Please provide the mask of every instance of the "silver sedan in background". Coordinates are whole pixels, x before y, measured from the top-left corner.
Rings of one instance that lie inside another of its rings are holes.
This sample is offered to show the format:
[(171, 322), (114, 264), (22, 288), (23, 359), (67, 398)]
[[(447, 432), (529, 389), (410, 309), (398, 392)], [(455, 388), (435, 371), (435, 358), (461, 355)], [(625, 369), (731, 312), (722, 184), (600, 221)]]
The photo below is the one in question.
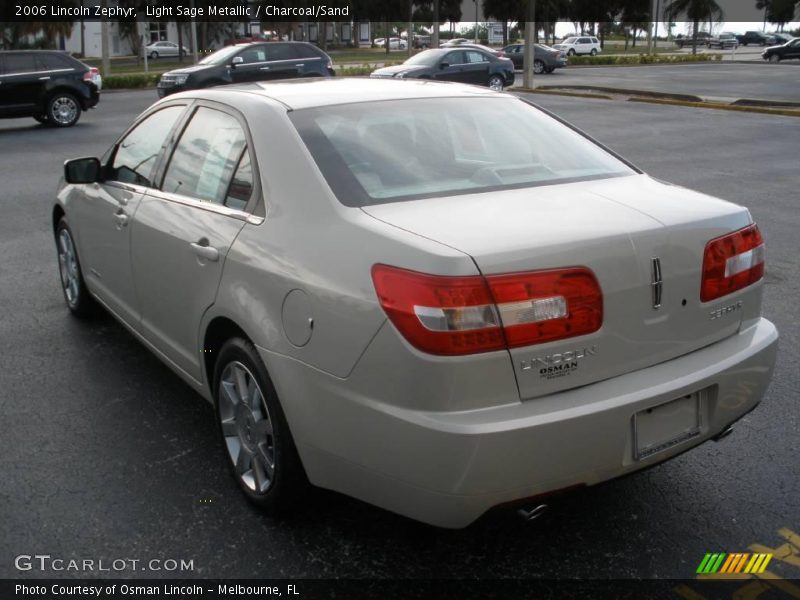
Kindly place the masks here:
[(69, 160), (51, 214), (65, 301), (72, 314), (84, 318), (101, 305), (214, 407), (222, 451), (244, 495), (271, 514), (281, 514), (302, 499), (309, 483), (341, 492), (418, 520), (444, 527), (465, 527), (493, 506), (570, 488), (597, 483), (656, 464), (710, 439), (719, 439), (761, 400), (771, 378), (779, 334), (761, 314), (765, 258), (762, 235), (744, 207), (657, 181), (572, 127), (520, 98), (467, 85), (418, 81), (336, 79), (253, 84), (180, 93), (158, 102), (136, 120), (103, 157)]

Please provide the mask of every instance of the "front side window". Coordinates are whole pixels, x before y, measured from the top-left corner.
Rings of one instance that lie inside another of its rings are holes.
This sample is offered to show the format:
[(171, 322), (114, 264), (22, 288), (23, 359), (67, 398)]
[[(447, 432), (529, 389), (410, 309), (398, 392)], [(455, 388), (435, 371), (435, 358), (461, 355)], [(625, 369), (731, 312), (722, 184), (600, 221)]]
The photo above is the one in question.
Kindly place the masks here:
[(264, 46), (255, 46), (244, 50), (237, 55), (243, 59), (243, 63), (247, 64), (264, 62), (267, 60), (267, 56)]
[(336, 196), (347, 206), (365, 206), (379, 203), (528, 187), (629, 175), (637, 172), (580, 134), (526, 103), (514, 98), (470, 98), (420, 99), (351, 104), (293, 111), (289, 116)]
[(152, 114), (146, 118), (127, 134), (117, 147), (112, 163), (107, 169), (106, 180), (119, 181), (148, 187), (152, 186), (152, 179), (157, 160), (171, 130), (184, 111), (185, 107), (181, 105), (167, 107)]
[(443, 60), (443, 61), (451, 65), (457, 65), (465, 63), (464, 54), (463, 50), (456, 52), (452, 52), (447, 54)]
[[(172, 156), (163, 181), (162, 191), (184, 195), (202, 201), (221, 205), (225, 205), (234, 172), (241, 163), (246, 144), (245, 134), (239, 123), (233, 116), (221, 111), (205, 107), (199, 107), (182, 134)], [(241, 196), (241, 192), (234, 191), (234, 201)]]

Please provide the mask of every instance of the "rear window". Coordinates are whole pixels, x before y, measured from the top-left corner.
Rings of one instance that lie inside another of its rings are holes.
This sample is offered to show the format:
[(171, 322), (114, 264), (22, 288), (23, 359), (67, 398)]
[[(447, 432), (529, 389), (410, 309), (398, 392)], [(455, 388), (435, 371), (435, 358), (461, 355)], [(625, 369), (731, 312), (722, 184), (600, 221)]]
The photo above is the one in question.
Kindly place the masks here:
[(319, 58), (321, 57), (320, 53), (316, 52), (312, 47), (305, 44), (293, 44), (292, 47), (299, 58)]
[(346, 206), (360, 206), (397, 201), (536, 186), (634, 174), (634, 170), (578, 133), (521, 100), (507, 97), (421, 99), (351, 104), (292, 111), (289, 116), (336, 196)]

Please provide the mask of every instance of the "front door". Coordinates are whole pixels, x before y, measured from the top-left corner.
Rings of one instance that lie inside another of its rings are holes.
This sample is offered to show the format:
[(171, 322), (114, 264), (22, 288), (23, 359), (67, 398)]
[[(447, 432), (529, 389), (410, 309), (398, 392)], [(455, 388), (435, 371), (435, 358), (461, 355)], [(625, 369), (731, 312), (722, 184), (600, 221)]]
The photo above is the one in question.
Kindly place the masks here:
[(139, 320), (139, 308), (132, 276), (130, 261), (130, 226), (144, 194), (151, 186), (159, 155), (168, 141), (170, 132), (185, 110), (185, 105), (171, 105), (151, 114), (129, 131), (117, 145), (104, 169), (104, 182), (83, 185), (83, 195), (70, 204), (70, 212), (76, 214), (75, 224), (79, 226), (78, 237), (85, 279), (92, 290), (112, 310), (125, 320), (134, 323)]
[[(266, 74), (270, 71), (271, 67), (268, 61), (266, 44), (260, 44), (246, 47), (233, 58), (231, 73), (231, 78), (235, 83), (239, 83), (257, 81), (264, 79)], [(239, 60), (240, 58), (242, 62), (235, 62)]]
[(236, 116), (212, 105), (201, 105), (197, 109), (182, 134), (167, 165), (160, 190), (151, 190), (143, 197), (133, 224), (131, 241), (133, 276), (142, 306), (141, 331), (150, 342), (186, 373), (199, 382), (202, 378), (202, 349), (199, 344), (199, 325), (206, 310), (214, 303), (226, 256), (230, 247), (247, 220), (246, 208), (254, 187), (243, 123)]
[(489, 58), (480, 51), (472, 50), (465, 50), (466, 63), (463, 68), (463, 82), (479, 85), (486, 85), (489, 78), (489, 69), (490, 65)]
[(434, 78), (447, 81), (465, 82), (465, 76), (463, 71), (465, 66), (466, 59), (462, 50), (458, 50), (447, 53), (440, 62), (438, 72), (434, 73)]
[(0, 59), (4, 62), (0, 73), (0, 102), (4, 108), (10, 112), (22, 112), (29, 111), (37, 102), (39, 95), (39, 90), (44, 87), (45, 81), (39, 78), (45, 76), (40, 71), (33, 53), (25, 52), (5, 53)]

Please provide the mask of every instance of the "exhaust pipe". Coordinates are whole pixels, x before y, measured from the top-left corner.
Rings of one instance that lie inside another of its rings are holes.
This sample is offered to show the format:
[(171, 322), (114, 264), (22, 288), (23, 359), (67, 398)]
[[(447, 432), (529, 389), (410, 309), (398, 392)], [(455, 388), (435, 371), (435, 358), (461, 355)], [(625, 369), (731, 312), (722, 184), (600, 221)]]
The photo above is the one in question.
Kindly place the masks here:
[(544, 514), (548, 510), (548, 505), (544, 504), (541, 504), (530, 509), (521, 508), (516, 512), (523, 520), (529, 522), (534, 520), (538, 518)]
[(717, 435), (712, 438), (713, 441), (718, 442), (730, 435), (733, 431), (733, 427), (732, 426), (728, 426), (721, 432)]

